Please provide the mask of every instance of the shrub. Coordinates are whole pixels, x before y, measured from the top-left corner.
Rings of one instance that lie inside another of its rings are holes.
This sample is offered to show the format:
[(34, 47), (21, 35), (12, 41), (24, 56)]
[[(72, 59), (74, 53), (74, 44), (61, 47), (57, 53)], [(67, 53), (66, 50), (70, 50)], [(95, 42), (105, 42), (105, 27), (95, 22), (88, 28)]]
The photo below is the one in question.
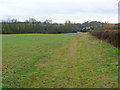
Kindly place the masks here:
[(95, 36), (99, 39), (103, 40), (119, 48), (120, 48), (120, 39), (119, 41), (120, 34), (120, 30), (100, 30), (98, 31), (94, 30), (89, 32), (94, 36)]

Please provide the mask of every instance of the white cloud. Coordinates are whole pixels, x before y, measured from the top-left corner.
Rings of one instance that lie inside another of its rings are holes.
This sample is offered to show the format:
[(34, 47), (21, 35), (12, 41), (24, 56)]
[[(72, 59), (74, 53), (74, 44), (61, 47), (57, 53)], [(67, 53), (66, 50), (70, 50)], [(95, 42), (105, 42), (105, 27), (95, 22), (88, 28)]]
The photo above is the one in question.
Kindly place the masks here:
[(30, 18), (28, 17), (33, 17), (37, 19), (38, 20), (43, 21), (46, 19), (51, 19), (56, 22), (62, 22), (67, 19), (69, 19), (75, 22), (83, 22), (92, 20), (103, 21), (107, 21), (112, 23), (117, 23), (117, 16), (118, 0), (83, 0), (0, 0), (0, 12), (2, 12), (1, 16), (5, 19), (8, 18), (16, 18), (19, 20), (24, 20)]

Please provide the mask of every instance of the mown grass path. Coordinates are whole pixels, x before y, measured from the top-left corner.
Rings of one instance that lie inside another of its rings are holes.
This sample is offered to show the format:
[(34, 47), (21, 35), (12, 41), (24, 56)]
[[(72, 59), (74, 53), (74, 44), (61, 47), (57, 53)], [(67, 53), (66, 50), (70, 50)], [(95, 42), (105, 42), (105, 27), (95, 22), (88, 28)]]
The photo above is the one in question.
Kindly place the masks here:
[(118, 70), (117, 61), (118, 63), (117, 57), (118, 49), (109, 44), (103, 42), (95, 38), (88, 33), (83, 33), (85, 34), (70, 34), (48, 35), (38, 35), (40, 34), (32, 35), (14, 35), (6, 36), (8, 35), (3, 35), (3, 87), (13, 87), (17, 88), (21, 87), (28, 88), (113, 88), (118, 87)]

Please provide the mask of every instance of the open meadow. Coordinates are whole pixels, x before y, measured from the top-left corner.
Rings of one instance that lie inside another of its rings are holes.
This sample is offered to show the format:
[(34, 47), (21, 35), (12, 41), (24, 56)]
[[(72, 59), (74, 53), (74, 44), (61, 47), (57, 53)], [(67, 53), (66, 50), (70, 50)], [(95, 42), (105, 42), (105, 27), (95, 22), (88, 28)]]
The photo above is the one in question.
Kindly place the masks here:
[(88, 33), (69, 33), (67, 34), (6, 34), (2, 35), (2, 62), (3, 88), (117, 88), (118, 86), (118, 49), (110, 44), (109, 44), (97, 39), (90, 34)]

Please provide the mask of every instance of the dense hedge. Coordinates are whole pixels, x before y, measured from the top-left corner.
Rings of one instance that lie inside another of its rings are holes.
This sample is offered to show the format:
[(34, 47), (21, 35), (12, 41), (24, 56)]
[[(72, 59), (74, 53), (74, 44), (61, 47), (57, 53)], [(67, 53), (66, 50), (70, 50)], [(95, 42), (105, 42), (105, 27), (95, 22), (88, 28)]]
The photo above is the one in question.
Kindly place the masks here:
[(113, 45), (119, 48), (120, 48), (120, 39), (119, 41), (120, 34), (120, 30), (103, 30), (97, 31), (93, 30), (95, 31), (90, 31), (90, 32), (92, 35), (97, 37), (97, 38), (105, 41), (112, 44)]

